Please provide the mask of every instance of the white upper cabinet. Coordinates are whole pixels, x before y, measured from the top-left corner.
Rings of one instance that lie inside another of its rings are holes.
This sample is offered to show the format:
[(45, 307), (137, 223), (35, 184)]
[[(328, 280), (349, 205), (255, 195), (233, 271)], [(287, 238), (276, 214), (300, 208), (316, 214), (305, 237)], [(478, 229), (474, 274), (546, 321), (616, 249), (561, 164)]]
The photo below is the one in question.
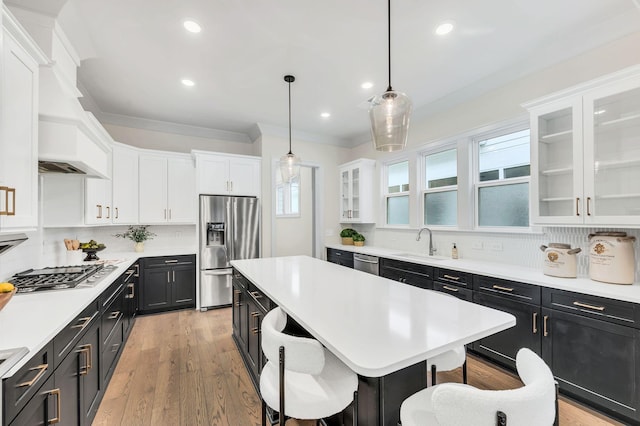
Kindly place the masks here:
[(561, 98), (556, 96), (551, 102), (527, 105), (531, 112), (532, 194), (533, 222), (540, 224), (631, 225), (640, 225), (640, 189), (637, 184), (640, 180), (640, 86), (640, 67), (636, 67), (589, 84), (588, 88)]
[(5, 10), (3, 14), (2, 53), (0, 60), (1, 95), (0, 116), (0, 232), (12, 232), (18, 230), (35, 229), (38, 225), (38, 170), (37, 166), (38, 156), (38, 82), (39, 76), (38, 63), (45, 63), (46, 59), (26, 33), (22, 30), (13, 17)]
[(197, 180), (198, 194), (223, 195), (254, 196), (260, 196), (261, 191), (260, 182), (261, 159), (257, 157), (245, 156), (211, 154), (206, 152), (198, 151), (192, 152), (196, 159)]
[(138, 170), (138, 150), (121, 144), (115, 143), (113, 147), (112, 182), (112, 205), (111, 220), (113, 224), (132, 225), (138, 223), (138, 183), (139, 179)]
[(373, 183), (375, 167), (375, 160), (367, 159), (359, 159), (340, 166), (340, 223), (375, 223), (373, 188)]
[(191, 157), (178, 154), (153, 154), (141, 153), (139, 157), (139, 222), (143, 224), (184, 223), (195, 223), (196, 215), (195, 171)]
[(93, 178), (85, 178), (85, 209), (84, 222), (88, 225), (106, 225), (111, 224), (114, 211), (112, 204), (112, 181), (107, 179)]

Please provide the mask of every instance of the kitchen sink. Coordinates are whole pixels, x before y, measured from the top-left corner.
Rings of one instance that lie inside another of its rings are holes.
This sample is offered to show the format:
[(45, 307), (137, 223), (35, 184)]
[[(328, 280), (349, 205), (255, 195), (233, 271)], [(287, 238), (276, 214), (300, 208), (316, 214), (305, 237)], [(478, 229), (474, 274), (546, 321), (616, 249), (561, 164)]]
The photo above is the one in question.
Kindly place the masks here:
[(404, 252), (402, 253), (394, 253), (393, 255), (395, 256), (416, 259), (421, 260), (438, 261), (447, 260), (450, 258), (442, 256), (437, 256), (433, 255), (431, 256), (427, 254), (413, 253), (408, 253)]

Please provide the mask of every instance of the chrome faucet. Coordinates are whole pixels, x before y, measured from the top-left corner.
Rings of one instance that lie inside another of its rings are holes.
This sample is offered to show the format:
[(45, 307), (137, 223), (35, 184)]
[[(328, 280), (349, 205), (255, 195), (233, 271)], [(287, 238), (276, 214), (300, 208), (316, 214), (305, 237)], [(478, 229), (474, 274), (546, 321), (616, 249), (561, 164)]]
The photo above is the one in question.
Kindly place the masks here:
[(429, 233), (429, 256), (433, 256), (435, 251), (438, 250), (433, 248), (432, 239), (432, 231), (428, 228), (425, 227), (420, 229), (418, 234), (416, 238), (416, 241), (420, 241), (422, 231), (427, 230)]

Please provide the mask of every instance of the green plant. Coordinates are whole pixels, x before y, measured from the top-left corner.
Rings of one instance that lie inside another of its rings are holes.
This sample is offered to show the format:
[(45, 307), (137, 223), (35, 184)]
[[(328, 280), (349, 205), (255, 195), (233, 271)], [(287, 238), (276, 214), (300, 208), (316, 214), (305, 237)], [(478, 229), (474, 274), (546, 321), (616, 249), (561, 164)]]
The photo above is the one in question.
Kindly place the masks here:
[(148, 225), (142, 225), (140, 226), (129, 226), (127, 231), (123, 233), (113, 235), (116, 237), (123, 238), (127, 238), (137, 243), (145, 241), (152, 238), (157, 235), (151, 232), (147, 229)]
[(353, 235), (358, 233), (354, 229), (348, 228), (346, 228), (342, 230), (340, 234), (340, 237), (344, 238), (348, 238), (353, 236)]
[(363, 242), (365, 241), (365, 237), (362, 234), (356, 233), (352, 236), (354, 242)]

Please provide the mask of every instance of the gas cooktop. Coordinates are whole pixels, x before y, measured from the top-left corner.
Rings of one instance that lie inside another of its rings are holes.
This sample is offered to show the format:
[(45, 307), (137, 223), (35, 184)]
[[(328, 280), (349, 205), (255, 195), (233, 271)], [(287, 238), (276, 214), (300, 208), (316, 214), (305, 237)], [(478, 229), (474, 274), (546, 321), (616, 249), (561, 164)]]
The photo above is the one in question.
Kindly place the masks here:
[(18, 273), (8, 280), (17, 288), (17, 293), (28, 293), (36, 291), (66, 289), (75, 287), (84, 282), (92, 282), (106, 273), (104, 265), (100, 264), (85, 265), (56, 267), (49, 267), (35, 270), (31, 269)]

